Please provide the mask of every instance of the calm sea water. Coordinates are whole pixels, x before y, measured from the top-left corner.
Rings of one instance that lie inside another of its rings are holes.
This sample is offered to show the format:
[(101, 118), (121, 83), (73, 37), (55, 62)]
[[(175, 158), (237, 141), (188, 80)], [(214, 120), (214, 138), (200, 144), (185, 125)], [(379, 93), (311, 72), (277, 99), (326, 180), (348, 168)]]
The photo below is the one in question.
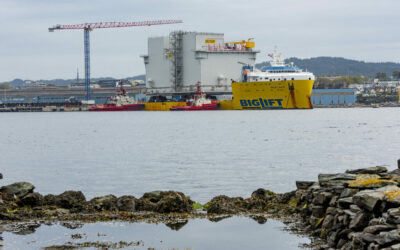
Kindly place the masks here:
[(58, 194), (66, 190), (82, 190), (88, 199), (111, 193), (117, 195), (129, 194), (139, 197), (145, 192), (155, 190), (175, 190), (182, 191), (196, 201), (203, 203), (220, 194), (249, 197), (254, 190), (261, 187), (278, 192), (295, 190), (295, 180), (317, 180), (317, 173), (332, 173), (354, 168), (383, 165), (395, 168), (400, 157), (400, 108), (353, 108), (349, 109), (328, 109), (267, 111), (161, 112), (110, 112), (42, 113), (0, 113), (0, 171), (4, 176), (1, 185), (21, 181), (27, 181), (35, 184), (37, 192)]
[[(248, 218), (234, 217), (216, 223), (203, 219), (188, 220), (187, 224), (178, 230), (173, 230), (162, 224), (130, 223), (116, 222), (85, 224), (82, 228), (74, 229), (69, 229), (59, 225), (47, 226), (43, 225), (36, 229), (35, 233), (25, 235), (21, 234), (3, 233), (5, 249), (39, 249), (50, 246), (68, 244), (76, 244), (88, 242), (99, 242), (108, 244), (122, 241), (127, 242), (140, 242), (139, 246), (131, 246), (127, 249), (147, 249), (151, 248), (160, 249), (233, 249), (297, 249), (300, 243), (310, 243), (309, 239), (291, 234), (282, 232), (283, 224), (273, 220), (269, 220), (264, 224), (260, 224)], [(77, 239), (77, 234), (83, 237)]]
[[(220, 194), (249, 197), (254, 190), (261, 187), (278, 192), (295, 190), (295, 180), (317, 180), (317, 173), (330, 173), (341, 172), (347, 169), (381, 165), (394, 169), (400, 156), (400, 108), (354, 108), (350, 109), (329, 109), (270, 111), (163, 112), (153, 112), (7, 113), (0, 114), (0, 172), (5, 176), (0, 184), (8, 184), (18, 181), (27, 181), (35, 184), (37, 192), (58, 194), (66, 190), (82, 190), (88, 199), (111, 193), (117, 195), (129, 194), (139, 197), (145, 192), (155, 190), (175, 190), (182, 191), (196, 201), (203, 203)], [(248, 219), (233, 218), (216, 224), (205, 220), (190, 221), (179, 233), (156, 225), (119, 223), (85, 225), (82, 229), (88, 236), (95, 231), (108, 235), (104, 240), (125, 241), (143, 240), (146, 247), (191, 247), (195, 249), (220, 248), (242, 248), (263, 249), (271, 241), (271, 247), (281, 246), (285, 249), (297, 248), (299, 242), (309, 242), (277, 229), (278, 222), (269, 221), (261, 226)], [(25, 249), (66, 242), (69, 231), (59, 226), (42, 226), (33, 234), (26, 236), (3, 233), (6, 249)], [(155, 242), (159, 239), (165, 239), (165, 244)], [(215, 241), (215, 245), (206, 245)]]

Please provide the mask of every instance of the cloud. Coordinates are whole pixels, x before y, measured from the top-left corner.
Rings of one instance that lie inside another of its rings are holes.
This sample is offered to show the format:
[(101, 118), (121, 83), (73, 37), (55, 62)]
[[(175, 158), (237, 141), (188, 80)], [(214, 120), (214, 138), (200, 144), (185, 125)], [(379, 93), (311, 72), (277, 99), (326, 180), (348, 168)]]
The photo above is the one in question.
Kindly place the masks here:
[(211, 1), (189, 0), (174, 0), (170, 1), (152, 0), (145, 1), (121, 0), (108, 1), (102, 0), (0, 0), (0, 21), (3, 25), (0, 43), (0, 82), (18, 77), (31, 79), (46, 78), (73, 78), (77, 65), (83, 73), (83, 32), (78, 30), (49, 33), (47, 28), (56, 24), (75, 24), (87, 22), (112, 21), (132, 21), (166, 19), (183, 19), (183, 24), (101, 30), (91, 31), (91, 47), (92, 77), (102, 76), (125, 77), (144, 73), (143, 61), (139, 56), (147, 53), (147, 38), (151, 36), (160, 36), (167, 35), (173, 30), (224, 32), (226, 40), (240, 40), (250, 38), (255, 38), (257, 48), (263, 52), (259, 57), (259, 61), (267, 59), (263, 55), (277, 44), (284, 55), (290, 57), (340, 56), (369, 61), (400, 61), (400, 49), (398, 43), (388, 41), (389, 37), (393, 41), (400, 41), (400, 35), (397, 31), (400, 1), (394, 0), (377, 1), (367, 0), (339, 0), (335, 1), (321, 0), (306, 0), (302, 1), (290, 0), (255, 0), (250, 2), (218, 0)]

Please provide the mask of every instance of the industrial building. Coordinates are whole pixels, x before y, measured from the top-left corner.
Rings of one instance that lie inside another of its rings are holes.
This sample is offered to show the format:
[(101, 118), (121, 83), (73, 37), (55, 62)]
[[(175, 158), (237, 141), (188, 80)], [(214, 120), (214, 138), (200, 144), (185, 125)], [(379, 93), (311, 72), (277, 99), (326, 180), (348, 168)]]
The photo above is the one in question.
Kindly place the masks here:
[(350, 105), (355, 103), (356, 101), (356, 89), (313, 89), (311, 99), (312, 104), (315, 105), (323, 105), (327, 106), (332, 105)]
[(256, 59), (256, 55), (259, 51), (254, 50), (254, 43), (250, 38), (248, 41), (232, 42), (225, 42), (223, 33), (213, 33), (174, 31), (168, 36), (148, 38), (148, 54), (143, 56), (146, 70), (146, 81), (147, 93), (150, 95), (182, 95), (194, 92), (197, 81), (201, 82), (202, 90), (210, 94), (231, 94), (231, 80), (237, 81), (240, 80), (242, 64), (248, 64), (253, 65)]

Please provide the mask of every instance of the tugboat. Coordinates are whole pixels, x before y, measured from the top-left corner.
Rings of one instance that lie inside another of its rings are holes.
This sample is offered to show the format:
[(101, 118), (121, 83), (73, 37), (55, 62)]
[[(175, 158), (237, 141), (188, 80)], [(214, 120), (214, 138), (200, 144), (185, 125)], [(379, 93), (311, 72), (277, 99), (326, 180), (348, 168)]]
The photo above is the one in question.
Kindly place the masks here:
[(173, 106), (169, 109), (172, 111), (194, 111), (213, 110), (217, 110), (218, 108), (218, 102), (210, 99), (206, 98), (206, 93), (202, 92), (200, 86), (200, 82), (197, 82), (197, 89), (192, 98), (188, 100), (187, 101), (185, 106)]
[(106, 103), (95, 106), (91, 106), (88, 111), (135, 111), (144, 110), (145, 106), (144, 104), (137, 103), (134, 98), (129, 96), (126, 91), (121, 84), (119, 91), (118, 90), (117, 95), (112, 97), (108, 98)]

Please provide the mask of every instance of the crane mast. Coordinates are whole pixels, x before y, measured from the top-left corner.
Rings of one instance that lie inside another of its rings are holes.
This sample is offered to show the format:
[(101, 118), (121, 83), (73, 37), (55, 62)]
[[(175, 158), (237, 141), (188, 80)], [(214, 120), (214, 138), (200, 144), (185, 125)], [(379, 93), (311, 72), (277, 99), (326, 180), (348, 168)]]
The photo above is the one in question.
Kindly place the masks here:
[(182, 23), (182, 20), (159, 20), (157, 21), (150, 21), (128, 22), (105, 22), (87, 23), (71, 25), (61, 25), (59, 24), (52, 27), (48, 28), (49, 32), (53, 32), (56, 30), (69, 30), (80, 29), (84, 31), (84, 50), (85, 72), (85, 88), (86, 100), (88, 101), (91, 99), (90, 88), (90, 33), (93, 29), (108, 28), (132, 27), (139, 26), (147, 26), (167, 24), (171, 24)]

